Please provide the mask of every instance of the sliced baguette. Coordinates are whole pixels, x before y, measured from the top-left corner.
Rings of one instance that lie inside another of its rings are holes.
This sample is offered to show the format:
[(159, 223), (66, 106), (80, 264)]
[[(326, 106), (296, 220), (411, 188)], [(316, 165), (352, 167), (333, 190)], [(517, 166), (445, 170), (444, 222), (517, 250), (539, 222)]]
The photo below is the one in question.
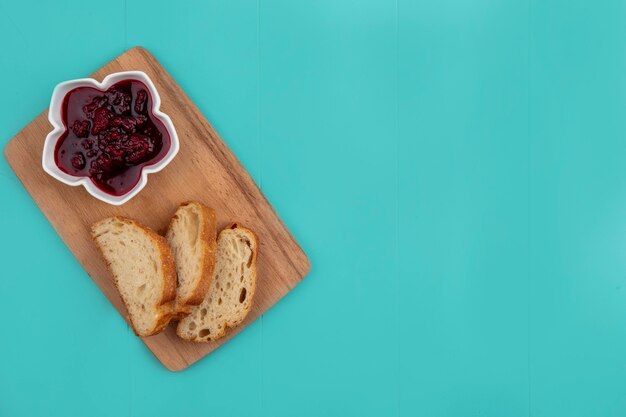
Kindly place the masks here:
[(203, 300), (209, 288), (213, 275), (215, 263), (216, 237), (216, 218), (214, 210), (196, 202), (185, 202), (180, 205), (172, 219), (166, 233), (166, 237), (173, 252), (176, 265), (178, 284), (177, 282), (176, 311), (181, 317), (189, 313), (193, 306), (199, 305)]
[(235, 224), (219, 233), (217, 241), (216, 260), (215, 270), (209, 291), (200, 305), (193, 308), (188, 316), (184, 317), (177, 326), (177, 335), (184, 339), (197, 342), (206, 342), (219, 339), (225, 334), (228, 328), (233, 328), (242, 322), (251, 308), (256, 286), (256, 260), (258, 247), (256, 237), (252, 231)]
[(92, 226), (92, 236), (100, 251), (112, 275), (116, 286), (126, 307), (133, 330), (139, 336), (150, 336), (163, 330), (174, 315), (174, 301), (176, 294), (176, 274), (173, 256), (166, 240), (147, 227), (132, 220), (120, 217), (112, 217), (101, 220)]

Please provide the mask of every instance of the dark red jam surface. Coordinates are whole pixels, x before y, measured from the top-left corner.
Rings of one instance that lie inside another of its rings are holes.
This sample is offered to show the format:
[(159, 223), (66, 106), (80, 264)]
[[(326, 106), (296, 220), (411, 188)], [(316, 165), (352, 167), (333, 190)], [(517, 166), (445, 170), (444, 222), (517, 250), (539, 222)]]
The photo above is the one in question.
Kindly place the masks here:
[(74, 176), (87, 176), (104, 192), (117, 196), (125, 194), (135, 186), (141, 177), (141, 170), (145, 166), (154, 164), (164, 158), (171, 146), (171, 139), (164, 125), (152, 113), (152, 98), (147, 88), (141, 81), (128, 80), (117, 83), (105, 91), (89, 87), (80, 87), (71, 91), (65, 96), (62, 108), (62, 117), (66, 130), (57, 142), (55, 150), (55, 162), (62, 171)]

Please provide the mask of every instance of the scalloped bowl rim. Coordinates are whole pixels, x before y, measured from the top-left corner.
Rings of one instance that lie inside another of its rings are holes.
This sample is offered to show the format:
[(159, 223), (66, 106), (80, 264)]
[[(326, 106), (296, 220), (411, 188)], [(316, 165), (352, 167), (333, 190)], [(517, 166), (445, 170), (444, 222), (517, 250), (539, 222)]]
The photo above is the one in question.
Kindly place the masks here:
[[(148, 75), (141, 71), (125, 71), (109, 74), (100, 82), (92, 78), (73, 79), (59, 83), (54, 89), (51, 100), (48, 115), (49, 123), (53, 126), (53, 130), (47, 135), (44, 144), (42, 159), (42, 166), (45, 172), (61, 182), (71, 186), (82, 186), (95, 198), (112, 205), (121, 205), (128, 201), (140, 192), (147, 184), (149, 174), (159, 172), (171, 162), (178, 152), (180, 147), (179, 139), (171, 119), (164, 113), (160, 111), (161, 100), (157, 90)], [(113, 85), (124, 80), (135, 80), (144, 83), (149, 89), (153, 101), (152, 114), (162, 122), (169, 133), (171, 143), (170, 148), (164, 157), (155, 164), (144, 166), (141, 170), (141, 177), (135, 186), (128, 192), (119, 196), (108, 194), (96, 186), (88, 176), (76, 177), (63, 172), (57, 165), (55, 159), (55, 151), (56, 145), (61, 136), (69, 127), (65, 127), (62, 120), (61, 108), (66, 94), (78, 87), (93, 87), (104, 91)]]

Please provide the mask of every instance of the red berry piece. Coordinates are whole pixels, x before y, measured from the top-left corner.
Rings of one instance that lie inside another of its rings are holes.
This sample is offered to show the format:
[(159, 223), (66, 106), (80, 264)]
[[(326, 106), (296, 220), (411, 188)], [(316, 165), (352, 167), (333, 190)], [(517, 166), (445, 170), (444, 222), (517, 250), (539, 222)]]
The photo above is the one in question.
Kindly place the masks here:
[(134, 133), (137, 125), (137, 120), (131, 117), (121, 116), (115, 116), (111, 122), (111, 126), (120, 127), (124, 130), (129, 133)]
[(137, 126), (140, 126), (144, 124), (148, 119), (145, 115), (139, 115), (135, 118)]
[(98, 145), (99, 149), (105, 152), (109, 152), (113, 149), (122, 149), (122, 143), (127, 140), (128, 136), (117, 129), (112, 129), (106, 131), (100, 139)]
[(72, 132), (79, 138), (84, 138), (88, 137), (89, 133), (90, 126), (90, 122), (86, 120), (81, 121), (77, 120), (76, 120), (72, 126)]
[(99, 174), (101, 175), (105, 170), (105, 169), (109, 167), (111, 162), (110, 157), (105, 154), (100, 154), (96, 159), (92, 161), (90, 166), (89, 173), (92, 176), (96, 176)]
[(83, 154), (79, 152), (78, 152), (73, 155), (73, 156), (71, 160), (71, 163), (73, 167), (77, 170), (81, 170), (85, 167), (86, 163), (86, 162), (85, 158)]
[(87, 150), (92, 149), (94, 142), (94, 140), (90, 139), (84, 139), (81, 144), (84, 149)]
[(147, 92), (143, 89), (142, 89), (137, 92), (136, 100), (135, 101), (134, 108), (135, 112), (140, 114), (145, 112), (145, 105), (147, 98)]
[(119, 160), (115, 159), (104, 153), (99, 155), (96, 159), (92, 161), (89, 172), (91, 176), (94, 176), (98, 179), (108, 178), (108, 177), (112, 176), (115, 172), (123, 163)]
[(107, 154), (113, 159), (122, 162), (124, 158), (125, 153), (125, 149), (118, 143), (112, 143), (110, 144), (104, 148), (103, 152)]
[(99, 108), (100, 108), (105, 105), (108, 101), (106, 97), (102, 96), (95, 96), (89, 103), (84, 106), (83, 107), (83, 111), (86, 116), (91, 120), (94, 116), (94, 112)]
[(137, 134), (133, 134), (125, 144), (126, 150), (124, 157), (124, 161), (128, 164), (137, 164), (146, 160), (152, 153), (154, 148), (153, 143), (149, 137)]
[(97, 109), (94, 113), (93, 123), (92, 134), (96, 135), (100, 132), (108, 128), (111, 118), (112, 120), (113, 114), (106, 108), (102, 107)]
[(128, 112), (130, 109), (130, 105), (132, 98), (130, 93), (124, 89), (120, 88), (115, 88), (107, 91), (106, 95), (108, 99), (109, 104), (111, 104), (114, 110), (118, 114), (122, 114)]

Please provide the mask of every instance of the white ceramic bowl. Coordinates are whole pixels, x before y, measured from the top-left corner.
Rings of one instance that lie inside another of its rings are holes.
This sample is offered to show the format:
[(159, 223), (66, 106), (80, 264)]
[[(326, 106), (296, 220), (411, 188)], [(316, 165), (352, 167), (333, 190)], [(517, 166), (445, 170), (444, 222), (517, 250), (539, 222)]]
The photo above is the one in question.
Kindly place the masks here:
[[(108, 75), (102, 82), (89, 78), (70, 80), (58, 84), (53, 91), (48, 117), (50, 124), (55, 128), (46, 137), (43, 150), (42, 163), (43, 169), (54, 178), (70, 186), (83, 186), (92, 196), (104, 202), (114, 205), (121, 205), (128, 201), (138, 193), (146, 186), (149, 174), (157, 172), (166, 167), (178, 153), (180, 145), (176, 131), (170, 118), (159, 110), (161, 102), (160, 97), (153, 83), (145, 73), (140, 71), (125, 71)], [(87, 177), (76, 177), (63, 172), (55, 163), (55, 145), (61, 136), (69, 127), (65, 127), (62, 120), (62, 104), (67, 93), (78, 87), (93, 87), (104, 91), (113, 85), (124, 80), (138, 80), (147, 86), (152, 97), (153, 105), (152, 113), (163, 123), (171, 138), (171, 146), (165, 157), (153, 165), (143, 166), (140, 180), (128, 193), (118, 196), (111, 195), (101, 190)]]

